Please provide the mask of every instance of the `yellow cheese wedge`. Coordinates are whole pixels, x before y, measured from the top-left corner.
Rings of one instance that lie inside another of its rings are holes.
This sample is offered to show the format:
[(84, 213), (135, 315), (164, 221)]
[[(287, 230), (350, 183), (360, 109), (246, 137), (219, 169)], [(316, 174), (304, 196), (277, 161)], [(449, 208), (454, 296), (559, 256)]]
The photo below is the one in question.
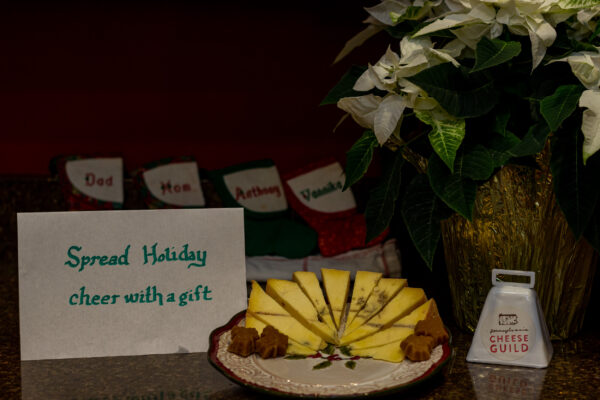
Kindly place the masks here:
[(395, 325), (377, 332), (360, 340), (350, 343), (348, 346), (350, 350), (355, 350), (381, 346), (393, 342), (398, 342), (398, 344), (407, 337), (414, 333), (414, 329), (407, 327), (396, 327)]
[(407, 315), (417, 307), (426, 301), (426, 297), (422, 288), (415, 288), (405, 287), (393, 298), (388, 303), (383, 309), (364, 324), (349, 334), (342, 337), (340, 341), (340, 345), (346, 345), (353, 342), (373, 334), (380, 330), (390, 326), (396, 321)]
[(293, 273), (293, 279), (300, 287), (305, 294), (310, 300), (317, 311), (320, 320), (327, 324), (331, 330), (336, 331), (336, 327), (329, 308), (326, 302), (317, 277), (315, 273), (310, 271), (297, 271)]
[(325, 347), (326, 345), (322, 338), (309, 330), (293, 317), (271, 297), (266, 293), (256, 281), (252, 281), (252, 288), (248, 303), (247, 313), (264, 323), (272, 326), (282, 333), (299, 343), (314, 350), (318, 350)]
[(330, 269), (322, 268), (321, 273), (325, 290), (336, 327), (339, 330), (342, 317), (345, 313), (347, 305), (347, 301), (350, 284), (350, 271)]
[(431, 299), (426, 302), (412, 311), (411, 313), (395, 322), (390, 326), (360, 340), (353, 342), (348, 345), (348, 349), (359, 349), (378, 346), (397, 341), (401, 341), (413, 333), (417, 322), (426, 319), (439, 317), (437, 307), (434, 299)]
[(346, 326), (349, 326), (355, 316), (365, 305), (374, 288), (382, 277), (382, 273), (366, 271), (357, 271), (355, 277), (351, 301), (347, 318), (346, 319)]
[(286, 354), (291, 355), (307, 355), (305, 356), (317, 354), (316, 353), (313, 349), (300, 344), (292, 339), (288, 338), (288, 346), (286, 350)]
[(381, 278), (374, 288), (365, 305), (356, 315), (350, 325), (347, 324), (343, 336), (346, 336), (361, 326), (376, 314), (400, 291), (405, 287), (407, 283), (406, 279), (388, 278)]
[(261, 321), (257, 319), (251, 314), (248, 312), (246, 312), (245, 317), (245, 327), (248, 328), (255, 328), (260, 336), (263, 330), (267, 325)]
[(429, 299), (429, 300), (414, 310), (409, 314), (394, 323), (393, 326), (403, 327), (410, 327), (414, 328), (419, 321), (427, 319), (436, 318), (440, 318), (436, 303), (434, 299)]
[(337, 343), (336, 331), (331, 329), (324, 323), (319, 320), (317, 311), (309, 299), (304, 293), (296, 282), (278, 279), (267, 279), (266, 293), (278, 302), (287, 311), (295, 318), (307, 328), (318, 335), (324, 340), (330, 343)]
[[(286, 350), (286, 354), (297, 355), (311, 355), (316, 354), (314, 350), (308, 347), (304, 346), (292, 339), (288, 337), (288, 346)], [(247, 312), (245, 320), (245, 327), (250, 328), (255, 328), (260, 336), (263, 330), (267, 325), (257, 319)]]
[(381, 346), (362, 349), (352, 350), (351, 349), (350, 353), (355, 356), (368, 357), (379, 360), (397, 363), (399, 363), (403, 361), (405, 357), (405, 353), (403, 351), (400, 347), (400, 341), (386, 344)]

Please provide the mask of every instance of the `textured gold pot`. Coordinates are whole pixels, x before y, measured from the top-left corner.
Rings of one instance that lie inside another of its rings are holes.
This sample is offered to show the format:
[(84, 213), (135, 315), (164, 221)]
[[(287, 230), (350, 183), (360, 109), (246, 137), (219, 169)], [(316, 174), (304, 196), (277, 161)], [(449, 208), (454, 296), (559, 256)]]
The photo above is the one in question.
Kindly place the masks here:
[(535, 285), (552, 339), (565, 339), (575, 334), (581, 329), (590, 295), (596, 266), (597, 256), (593, 248), (583, 239), (576, 242), (556, 201), (552, 189), (552, 180), (546, 154), (537, 158), (540, 169), (518, 166), (508, 166), (503, 168), (480, 188), (476, 197), (473, 222), (456, 215), (442, 223), (442, 231), (445, 255), (453, 303), (453, 313), (459, 327), (473, 331), (476, 327), (483, 304), (491, 285), (491, 269), (496, 268), (529, 270), (537, 272)]

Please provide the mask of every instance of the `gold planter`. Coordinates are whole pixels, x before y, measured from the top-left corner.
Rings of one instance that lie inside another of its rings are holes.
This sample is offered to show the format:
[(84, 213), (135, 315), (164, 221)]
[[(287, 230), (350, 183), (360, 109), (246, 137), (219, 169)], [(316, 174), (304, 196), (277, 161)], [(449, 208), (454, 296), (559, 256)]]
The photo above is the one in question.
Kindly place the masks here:
[(556, 201), (552, 189), (552, 181), (546, 154), (538, 159), (539, 169), (517, 166), (508, 166), (503, 168), (478, 190), (472, 223), (456, 214), (442, 223), (442, 234), (455, 320), (459, 327), (473, 331), (476, 327), (483, 304), (491, 285), (491, 269), (496, 268), (530, 270), (537, 272), (535, 285), (552, 339), (565, 339), (575, 334), (581, 329), (590, 295), (596, 266), (597, 256), (593, 248), (583, 239), (576, 242)]

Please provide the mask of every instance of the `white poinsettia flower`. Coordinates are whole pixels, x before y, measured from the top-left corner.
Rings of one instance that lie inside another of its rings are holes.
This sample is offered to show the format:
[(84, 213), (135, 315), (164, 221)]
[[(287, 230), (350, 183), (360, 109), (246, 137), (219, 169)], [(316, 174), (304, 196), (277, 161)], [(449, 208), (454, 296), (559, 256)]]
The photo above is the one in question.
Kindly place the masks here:
[(581, 129), (584, 135), (583, 152), (583, 161), (586, 165), (586, 160), (600, 149), (600, 90), (587, 90), (582, 93), (579, 102), (579, 106), (588, 109), (583, 112), (583, 117)]
[(337, 104), (339, 108), (349, 113), (358, 124), (367, 129), (372, 129), (379, 143), (383, 145), (399, 126), (404, 111), (408, 104), (404, 96), (390, 93), (384, 97), (376, 96), (371, 94), (363, 96), (343, 98), (339, 100)]
[(480, 38), (485, 35), (491, 38), (498, 37), (502, 31), (502, 26), (506, 26), (513, 34), (530, 37), (533, 58), (532, 69), (536, 68), (542, 60), (546, 52), (547, 47), (551, 46), (556, 38), (556, 32), (551, 23), (546, 20), (544, 14), (549, 12), (554, 7), (558, 6), (558, 1), (542, 0), (473, 0), (469, 1), (460, 1), (455, 11), (442, 15), (416, 33), (415, 37), (445, 29), (452, 29), (459, 39), (471, 48), (475, 48)]
[(575, 21), (567, 21), (570, 28), (567, 32), (568, 38), (580, 41), (585, 41), (595, 30), (598, 22), (596, 17), (600, 14), (600, 6), (593, 7), (582, 9), (577, 12)]
[(405, 97), (401, 95), (391, 94), (384, 98), (379, 106), (375, 116), (373, 130), (376, 137), (380, 145), (384, 144), (398, 127), (407, 104)]
[(585, 165), (588, 158), (600, 149), (600, 53), (587, 51), (583, 52), (574, 53), (569, 56), (552, 62), (568, 62), (573, 73), (584, 86), (588, 89), (583, 92), (579, 100), (579, 106), (587, 109), (583, 112), (581, 129), (584, 135), (583, 152), (583, 161)]
[(391, 92), (403, 89), (397, 85), (398, 79), (412, 76), (430, 67), (446, 62), (451, 62), (456, 66), (460, 65), (455, 58), (464, 47), (459, 43), (452, 41), (444, 47), (440, 49), (434, 49), (433, 44), (428, 37), (417, 38), (413, 39), (404, 36), (400, 43), (401, 57), (389, 48), (375, 65), (369, 65), (367, 70), (359, 78), (352, 89), (359, 91), (368, 91), (374, 88)]
[(407, 103), (407, 107), (412, 109), (417, 110), (425, 111), (433, 109), (439, 106), (439, 103), (434, 99), (428, 96), (421, 88), (416, 85), (405, 79), (400, 79), (399, 84), (402, 88), (402, 93), (403, 93)]
[(394, 25), (394, 20), (392, 19), (392, 15), (403, 15), (412, 5), (410, 0), (385, 0), (380, 3), (372, 7), (364, 8), (372, 17), (376, 19), (383, 24), (391, 26)]
[(470, 24), (457, 29), (453, 29), (452, 32), (463, 44), (471, 49), (475, 50), (480, 39), (484, 36), (488, 36), (492, 39), (497, 38), (502, 32), (502, 25), (498, 24)]
[(531, 43), (532, 59), (532, 69), (535, 69), (541, 62), (546, 52), (547, 47), (551, 46), (556, 38), (556, 32), (554, 28), (544, 17), (543, 13), (548, 11), (551, 7), (553, 3), (546, 1), (524, 0), (517, 0), (507, 2), (499, 9), (496, 18), (497, 22), (507, 26), (510, 31), (516, 35), (529, 36)]
[(339, 100), (337, 106), (351, 115), (356, 122), (361, 126), (368, 129), (373, 129), (376, 111), (383, 100), (382, 97), (371, 94), (367, 95), (354, 97), (346, 97)]
[(457, 57), (458, 59), (466, 46), (465, 45), (461, 40), (457, 39), (453, 39), (445, 45), (442, 49), (445, 53), (456, 59)]
[(592, 7), (583, 9), (578, 11), (577, 14), (577, 21), (583, 25), (589, 25), (592, 19), (600, 14), (600, 5), (599, 5)]
[(368, 13), (380, 23), (390, 26), (394, 26), (405, 17), (409, 14), (409, 19), (421, 19), (431, 13), (431, 10), (443, 3), (443, 0), (437, 0), (433, 1), (425, 0), (418, 0), (414, 1), (408, 0), (383, 0), (382, 2), (374, 6), (366, 8), (365, 9)]
[(429, 67), (435, 61), (430, 57), (431, 53), (428, 51), (434, 48), (430, 38), (421, 38), (411, 39), (405, 36), (400, 43), (400, 47), (402, 56), (400, 62), (401, 67), (398, 72), (397, 77), (409, 77), (414, 75)]
[(443, 15), (449, 13), (457, 13), (468, 12), (472, 7), (472, 0), (446, 0), (444, 2), (445, 12), (443, 12), (439, 15)]
[(548, 22), (543, 22), (529, 30), (529, 35), (531, 43), (532, 63), (532, 70), (536, 68), (542, 61), (546, 53), (546, 49), (552, 45), (557, 35), (553, 27)]
[(361, 75), (354, 85), (353, 89), (359, 91), (368, 91), (374, 88), (381, 90), (393, 91), (396, 84), (396, 79), (395, 72), (399, 69), (400, 61), (400, 56), (388, 47), (387, 51), (374, 66), (369, 65), (367, 70)]
[(458, 68), (459, 64), (454, 57), (460, 54), (464, 46), (461, 42), (451, 41), (444, 47), (440, 49), (434, 49), (431, 39), (427, 37), (413, 39), (406, 37), (400, 42), (401, 56), (388, 48), (386, 52), (375, 65), (369, 65), (368, 69), (359, 78), (352, 89), (359, 91), (368, 91), (376, 88), (389, 93), (383, 97), (372, 95), (344, 98), (339, 100), (338, 107), (352, 115), (355, 121), (362, 126), (373, 130), (380, 144), (384, 144), (394, 132), (399, 129), (403, 114), (406, 107), (418, 110), (429, 110), (438, 106), (437, 102), (426, 94), (422, 89), (405, 79), (433, 66), (450, 61)]
[(430, 97), (421, 89), (417, 86), (406, 80), (401, 78), (398, 82), (402, 89), (399, 94), (392, 92), (383, 97), (370, 94), (363, 96), (341, 98), (337, 104), (339, 108), (349, 113), (358, 124), (367, 129), (372, 129), (380, 145), (384, 144), (394, 132), (399, 131), (403, 114), (406, 108), (424, 111), (433, 109), (439, 106), (436, 100)]
[(568, 62), (573, 73), (584, 86), (588, 89), (598, 89), (600, 86), (600, 53), (586, 51), (584, 52), (580, 52), (574, 53), (567, 57), (561, 59), (550, 61), (553, 62), (557, 62), (564, 61)]
[(416, 37), (435, 32), (441, 30), (453, 28), (475, 23), (483, 23), (490, 24), (495, 21), (496, 11), (493, 5), (484, 4), (478, 1), (473, 1), (471, 2), (461, 2), (461, 6), (458, 10), (442, 16), (418, 31), (413, 37)]

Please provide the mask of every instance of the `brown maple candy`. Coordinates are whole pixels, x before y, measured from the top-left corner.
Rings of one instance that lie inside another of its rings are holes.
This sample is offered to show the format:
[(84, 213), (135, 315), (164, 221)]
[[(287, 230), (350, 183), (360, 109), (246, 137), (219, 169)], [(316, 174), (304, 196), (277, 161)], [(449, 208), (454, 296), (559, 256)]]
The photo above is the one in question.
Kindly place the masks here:
[(415, 329), (415, 335), (420, 336), (429, 336), (433, 338), (435, 343), (434, 347), (447, 341), (448, 341), (449, 337), (441, 319), (439, 318), (433, 318), (431, 319), (427, 319), (417, 322)]
[(417, 336), (416, 334), (412, 334), (402, 341), (400, 345), (402, 350), (405, 352), (406, 357), (413, 361), (424, 361), (429, 359), (431, 355), (431, 351), (435, 346), (434, 338), (430, 336)]
[(284, 356), (286, 353), (288, 342), (288, 338), (286, 335), (282, 334), (276, 329), (271, 326), (266, 326), (263, 330), (260, 338), (256, 342), (256, 351), (262, 359)]
[(259, 338), (257, 330), (254, 328), (248, 328), (236, 326), (232, 329), (231, 334), (232, 340), (228, 348), (228, 351), (241, 356), (246, 357), (255, 352), (255, 341)]
[(238, 326), (234, 326), (231, 331), (231, 335), (232, 339), (238, 336), (249, 336), (255, 339), (258, 339), (259, 337), (257, 330), (254, 328), (249, 328)]

